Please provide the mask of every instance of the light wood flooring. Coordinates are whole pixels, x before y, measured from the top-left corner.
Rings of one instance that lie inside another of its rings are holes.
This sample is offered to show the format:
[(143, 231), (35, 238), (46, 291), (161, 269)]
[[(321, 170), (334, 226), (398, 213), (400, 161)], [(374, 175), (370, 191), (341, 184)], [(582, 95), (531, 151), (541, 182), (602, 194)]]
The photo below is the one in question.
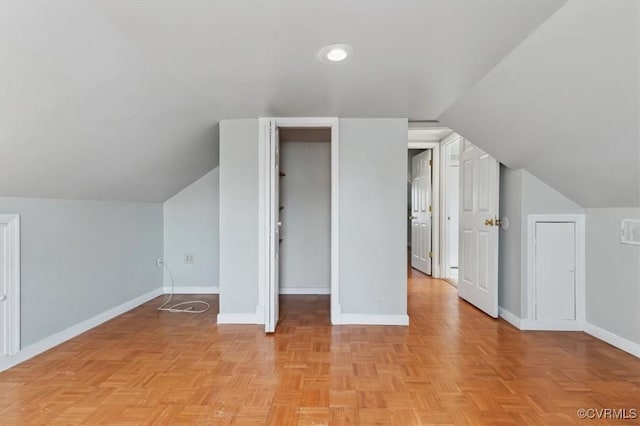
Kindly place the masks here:
[(412, 271), (409, 280), (410, 327), (378, 326), (330, 326), (328, 296), (281, 296), (282, 317), (276, 335), (265, 335), (261, 327), (246, 325), (216, 325), (217, 296), (204, 296), (214, 307), (204, 315), (174, 314), (155, 311), (163, 298), (156, 299), (12, 369), (0, 374), (0, 425), (60, 424), (65, 425), (192, 425), (396, 425), (405, 426), (431, 424), (478, 425), (505, 425), (640, 424), (640, 420), (580, 420), (577, 409), (623, 408), (640, 410), (640, 360), (580, 332), (520, 332), (502, 320), (492, 320), (460, 299), (451, 285)]

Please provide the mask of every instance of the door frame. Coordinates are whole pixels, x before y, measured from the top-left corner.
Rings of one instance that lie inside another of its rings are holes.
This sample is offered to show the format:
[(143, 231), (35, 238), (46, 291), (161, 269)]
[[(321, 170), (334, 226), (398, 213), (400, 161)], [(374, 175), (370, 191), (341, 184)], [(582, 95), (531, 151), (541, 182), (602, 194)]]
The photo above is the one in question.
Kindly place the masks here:
[(441, 278), (441, 270), (440, 251), (441, 247), (440, 232), (440, 202), (440, 141), (433, 141), (433, 131), (418, 129), (408, 129), (408, 142), (407, 149), (432, 149), (432, 205), (433, 209), (432, 214), (432, 222), (431, 226), (432, 230), (432, 278)]
[(268, 299), (269, 283), (268, 275), (269, 269), (269, 234), (270, 166), (270, 150), (267, 146), (269, 126), (270, 122), (277, 127), (315, 128), (319, 127), (331, 129), (331, 263), (330, 286), (331, 290), (330, 299), (331, 322), (335, 325), (341, 323), (341, 309), (339, 301), (339, 162), (339, 119), (335, 117), (260, 117), (259, 122), (259, 155), (258, 159), (259, 193), (258, 228), (259, 236), (259, 248), (258, 305), (256, 309), (256, 317), (259, 325), (266, 323), (268, 311), (266, 305)]
[[(447, 182), (446, 178), (448, 165), (449, 161), (446, 154), (448, 146), (457, 141), (461, 144), (462, 142), (462, 138), (458, 133), (453, 133), (441, 141), (441, 159), (442, 169), (441, 178), (442, 192), (441, 201), (443, 207), (441, 211), (442, 234), (441, 244), (442, 256), (441, 264), (442, 278), (455, 287), (458, 286), (457, 282), (448, 277), (449, 263), (448, 251), (449, 249), (449, 235), (447, 223), (447, 214), (446, 210), (448, 193), (447, 195)], [(458, 199), (460, 196), (460, 188), (458, 188)]]
[(16, 354), (20, 349), (20, 283), (21, 279), (20, 274), (20, 214), (12, 214), (2, 213), (0, 216), (0, 224), (6, 225), (7, 239), (7, 247), (5, 247), (7, 255), (7, 264), (2, 266), (7, 275), (7, 321), (4, 330), (7, 348), (7, 356)]
[[(521, 322), (521, 329), (534, 330), (580, 331), (584, 329), (585, 317), (585, 271), (586, 267), (585, 256), (585, 218), (583, 214), (530, 214), (527, 219), (527, 289), (526, 293), (528, 313), (526, 321)], [(575, 250), (576, 260), (575, 269), (576, 293), (575, 297), (576, 311), (576, 320), (543, 321), (535, 319), (535, 267), (536, 261), (535, 246), (536, 224), (539, 222), (564, 223), (575, 223)]]

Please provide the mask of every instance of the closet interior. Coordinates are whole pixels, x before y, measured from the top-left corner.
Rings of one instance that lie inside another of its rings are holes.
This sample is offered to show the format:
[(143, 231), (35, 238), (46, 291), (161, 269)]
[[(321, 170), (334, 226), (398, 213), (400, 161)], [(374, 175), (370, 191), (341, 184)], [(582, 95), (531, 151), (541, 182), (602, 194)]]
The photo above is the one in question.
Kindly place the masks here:
[[(279, 189), (280, 252), (279, 265), (279, 283), (280, 295), (329, 295), (331, 287), (331, 128), (310, 128), (280, 128), (278, 133), (280, 150)], [(329, 320), (329, 296), (319, 297), (280, 297), (280, 320), (286, 319), (288, 308), (291, 304), (313, 302), (322, 306), (326, 304), (327, 320)], [(299, 312), (299, 308), (289, 310)]]

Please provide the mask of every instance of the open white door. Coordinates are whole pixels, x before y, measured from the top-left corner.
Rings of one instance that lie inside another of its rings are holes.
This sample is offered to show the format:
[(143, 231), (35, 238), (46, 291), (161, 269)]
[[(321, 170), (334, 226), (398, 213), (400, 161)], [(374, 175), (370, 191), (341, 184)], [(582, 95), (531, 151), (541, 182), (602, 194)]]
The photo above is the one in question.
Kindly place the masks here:
[(411, 214), (411, 267), (416, 269), (428, 275), (432, 275), (431, 248), (431, 238), (432, 195), (431, 171), (432, 151), (430, 149), (416, 155), (412, 158)]
[(499, 223), (498, 219), (499, 195), (499, 162), (466, 140), (463, 140), (461, 152), (460, 169), (460, 184), (459, 271), (458, 288), (459, 296), (493, 317), (498, 318), (498, 249)]
[(265, 332), (275, 332), (279, 317), (279, 262), (280, 228), (281, 224), (279, 216), (279, 208), (280, 166), (279, 137), (277, 125), (272, 121), (269, 125), (268, 147), (270, 151), (270, 171), (269, 175), (270, 179), (269, 192), (269, 239), (268, 288), (266, 305), (267, 317), (265, 323)]

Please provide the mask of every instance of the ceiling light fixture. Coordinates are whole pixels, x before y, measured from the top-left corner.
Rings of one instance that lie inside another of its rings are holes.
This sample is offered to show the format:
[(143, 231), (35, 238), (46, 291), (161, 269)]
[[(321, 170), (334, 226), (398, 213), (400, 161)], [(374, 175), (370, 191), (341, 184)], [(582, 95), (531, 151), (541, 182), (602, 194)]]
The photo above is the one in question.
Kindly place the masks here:
[(351, 55), (353, 51), (352, 47), (346, 44), (332, 44), (322, 48), (319, 53), (319, 56), (321, 60), (332, 63), (345, 61)]

